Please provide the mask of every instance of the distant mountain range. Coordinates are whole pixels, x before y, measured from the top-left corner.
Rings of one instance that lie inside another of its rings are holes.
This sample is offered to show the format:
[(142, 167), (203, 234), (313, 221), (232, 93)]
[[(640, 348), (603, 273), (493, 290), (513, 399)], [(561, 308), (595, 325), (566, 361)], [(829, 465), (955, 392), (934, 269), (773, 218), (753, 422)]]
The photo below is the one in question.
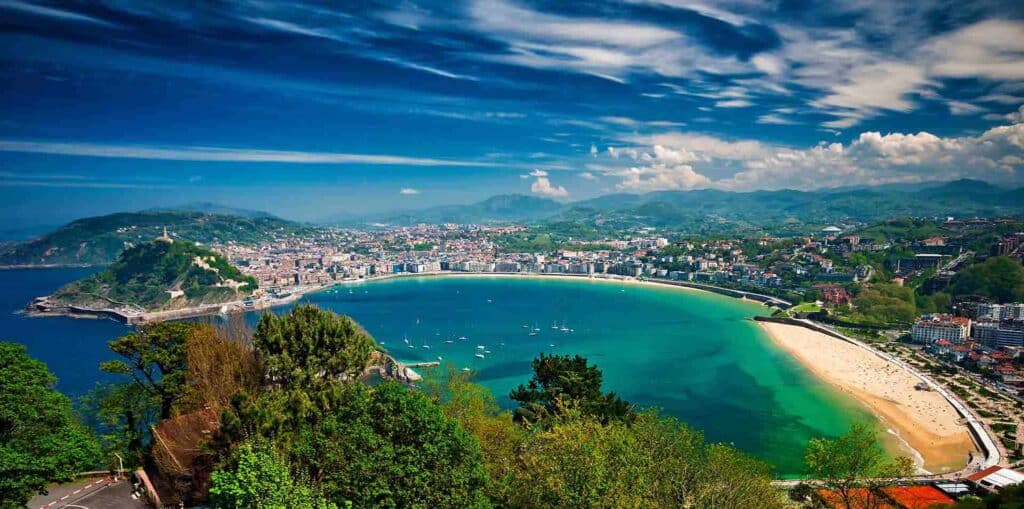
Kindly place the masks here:
[[(962, 180), (928, 185), (896, 185), (811, 191), (792, 190), (737, 192), (715, 190), (661, 191), (642, 194), (617, 193), (569, 203), (525, 195), (498, 195), (474, 204), (439, 206), (401, 212), (360, 216), (339, 216), (331, 223), (345, 226), (375, 224), (404, 225), (423, 223), (474, 223), (481, 224), (520, 223), (581, 226), (592, 230), (649, 226), (704, 233), (735, 233), (763, 229), (781, 233), (806, 231), (811, 226), (833, 223), (870, 223), (897, 217), (976, 216), (995, 217), (1024, 215), (1024, 188), (1007, 190), (976, 180)], [(286, 234), (307, 231), (312, 227), (281, 219), (265, 212), (230, 207), (209, 203), (194, 203), (175, 208), (113, 214), (106, 216), (80, 219), (30, 241), (0, 243), (0, 266), (40, 265), (109, 264), (126, 248), (156, 238), (166, 226), (176, 238), (200, 243), (224, 242), (255, 243)]]
[(402, 225), (424, 223), (479, 223), (514, 222), (544, 219), (565, 210), (565, 204), (553, 200), (530, 196), (513, 194), (495, 196), (480, 202), (466, 205), (453, 205), (437, 206), (423, 209), (400, 212), (348, 218), (344, 223), (381, 223)]
[(475, 204), (442, 206), (402, 212), (349, 218), (344, 224), (375, 223), (406, 225), (420, 223), (490, 223), (513, 222), (582, 221), (618, 226), (644, 225), (687, 229), (713, 224), (729, 224), (736, 228), (855, 221), (869, 222), (898, 216), (1000, 216), (1024, 213), (1024, 188), (1009, 190), (976, 180), (959, 180), (947, 183), (851, 188), (810, 191), (791, 190), (736, 192), (714, 190), (660, 191), (643, 194), (618, 193), (570, 203), (523, 195), (499, 195)]

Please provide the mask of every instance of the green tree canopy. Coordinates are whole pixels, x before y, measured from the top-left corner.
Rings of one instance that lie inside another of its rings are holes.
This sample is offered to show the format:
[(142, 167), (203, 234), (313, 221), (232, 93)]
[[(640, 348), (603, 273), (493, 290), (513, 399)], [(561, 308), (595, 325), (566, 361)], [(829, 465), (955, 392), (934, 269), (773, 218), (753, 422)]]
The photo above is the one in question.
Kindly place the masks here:
[(242, 443), (235, 452), (231, 467), (213, 472), (211, 476), (210, 503), (212, 507), (220, 509), (329, 509), (337, 507), (321, 497), (306, 483), (295, 480), (288, 464), (269, 444), (259, 441)]
[[(869, 424), (855, 423), (849, 432), (835, 439), (816, 438), (809, 442), (805, 455), (810, 477), (821, 481), (826, 488), (833, 490), (847, 507), (875, 507), (878, 501), (873, 497), (869, 500), (857, 500), (860, 493), (870, 493), (888, 479), (907, 476), (913, 473), (913, 464), (909, 458), (901, 457), (891, 460), (878, 442), (875, 430)], [(860, 487), (869, 488), (867, 492), (855, 490)]]
[(442, 507), (460, 508), (488, 506), (484, 492), (487, 476), (478, 442), (424, 395), (394, 382), (386, 382), (371, 389), (361, 383), (345, 386), (343, 405), (319, 422), (301, 430), (291, 450), (293, 462), (303, 466), (329, 499), (337, 502), (350, 501), (357, 507)]
[(313, 387), (328, 379), (355, 379), (365, 368), (376, 345), (373, 339), (355, 322), (346, 316), (340, 316), (312, 305), (299, 305), (286, 315), (278, 316), (271, 313), (264, 314), (260, 320), (254, 336), (254, 346), (264, 365), (267, 381), (278, 386)]
[(30, 357), (24, 346), (0, 342), (0, 508), (23, 508), (33, 494), (45, 492), (46, 484), (69, 480), (75, 473), (95, 467), (101, 463), (100, 447), (95, 438), (78, 420), (74, 414), (69, 399), (51, 388), (57, 381), (43, 363)]
[(979, 295), (992, 298), (999, 302), (1024, 302), (1024, 266), (1018, 261), (1009, 257), (992, 257), (981, 263), (972, 265), (958, 272), (951, 282), (950, 291), (954, 296), (965, 295)]
[(618, 419), (602, 424), (595, 416), (584, 414), (571, 402), (549, 420), (548, 426), (527, 428), (514, 423), (510, 412), (500, 410), (487, 388), (469, 382), (463, 374), (450, 373), (442, 384), (427, 384), (427, 390), (460, 425), (479, 439), (490, 478), (486, 493), (494, 504), (501, 507), (554, 508), (559, 507), (712, 507), (775, 508), (783, 506), (778, 493), (771, 485), (769, 467), (727, 446), (705, 444), (702, 435), (674, 419), (660, 416), (654, 411), (640, 413), (630, 423)]
[(586, 359), (580, 356), (558, 355), (547, 355), (543, 353), (532, 362), (534, 374), (526, 386), (520, 385), (510, 393), (510, 398), (521, 405), (515, 413), (517, 420), (536, 423), (545, 421), (549, 416), (556, 415), (566, 406), (572, 405), (585, 414), (597, 417), (600, 421), (605, 422), (615, 419), (631, 419), (635, 414), (632, 405), (612, 393), (602, 394), (602, 372), (595, 366), (589, 365)]
[(187, 352), (186, 343), (189, 334), (197, 325), (185, 322), (162, 322), (154, 324), (141, 326), (138, 330), (108, 343), (109, 348), (123, 358), (101, 363), (100, 369), (106, 372), (130, 376), (137, 385), (160, 400), (160, 419), (170, 418), (176, 399), (181, 396), (185, 380)]

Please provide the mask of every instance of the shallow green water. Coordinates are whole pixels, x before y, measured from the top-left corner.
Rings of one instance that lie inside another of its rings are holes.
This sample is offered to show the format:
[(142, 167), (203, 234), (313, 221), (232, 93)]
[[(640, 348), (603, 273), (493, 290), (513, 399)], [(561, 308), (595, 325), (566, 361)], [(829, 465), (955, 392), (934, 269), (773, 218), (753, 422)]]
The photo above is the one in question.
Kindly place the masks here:
[[(776, 475), (787, 476), (801, 473), (803, 448), (810, 437), (839, 435), (856, 419), (873, 419), (858, 406), (815, 379), (795, 361), (774, 346), (750, 317), (767, 310), (761, 306), (714, 294), (648, 285), (642, 286), (580, 280), (451, 277), (385, 280), (331, 289), (302, 299), (353, 317), (401, 360), (435, 360), (439, 355), (459, 368), (471, 367), (480, 382), (493, 390), (502, 404), (509, 406), (508, 391), (530, 377), (530, 361), (540, 352), (582, 354), (605, 372), (605, 387), (642, 406), (655, 406), (704, 432), (709, 440), (731, 443), (776, 465)], [(124, 327), (111, 321), (58, 318), (34, 319), (12, 314), (33, 297), (46, 294), (88, 272), (77, 268), (27, 271), (0, 271), (0, 282), (8, 291), (0, 296), (0, 340), (23, 343), (59, 377), (58, 389), (72, 396), (81, 395), (100, 381), (111, 379), (97, 370), (100, 361), (112, 358), (105, 342), (126, 332)], [(475, 358), (478, 344), (491, 351), (484, 359)], [(573, 329), (573, 333), (550, 329), (553, 322)], [(524, 324), (540, 328), (537, 336), (529, 336)], [(415, 348), (408, 348), (402, 339), (406, 337)]]
[[(607, 282), (499, 277), (495, 278), (405, 278), (337, 288), (310, 296), (307, 300), (357, 319), (399, 359), (411, 361), (435, 360), (439, 357), (459, 368), (470, 367), (478, 381), (492, 390), (504, 406), (510, 406), (508, 391), (530, 377), (530, 362), (539, 352), (581, 354), (600, 367), (605, 375), (605, 388), (639, 405), (657, 407), (704, 432), (709, 440), (733, 444), (772, 463), (783, 477), (800, 473), (804, 446), (811, 437), (841, 435), (854, 420), (873, 420), (864, 410), (811, 376), (802, 366), (772, 344), (750, 317), (767, 311), (763, 306), (713, 294), (649, 285), (625, 285)], [(567, 332), (551, 328), (554, 323), (574, 330)], [(540, 329), (535, 337), (527, 333), (535, 327)], [(474, 357), (488, 349), (484, 359)]]

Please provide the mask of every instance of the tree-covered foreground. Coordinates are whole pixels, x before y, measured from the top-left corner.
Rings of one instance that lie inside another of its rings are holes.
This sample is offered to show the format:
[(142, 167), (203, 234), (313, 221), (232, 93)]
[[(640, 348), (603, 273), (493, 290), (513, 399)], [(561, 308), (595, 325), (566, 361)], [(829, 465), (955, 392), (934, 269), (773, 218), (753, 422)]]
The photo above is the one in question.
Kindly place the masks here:
[[(237, 321), (221, 328), (206, 324), (168, 323), (148, 325), (109, 343), (117, 358), (101, 365), (103, 370), (123, 376), (123, 383), (96, 388), (79, 408), (88, 427), (78, 421), (68, 400), (51, 389), (55, 379), (19, 347), (3, 345), (0, 367), (0, 494), (4, 507), (18, 507), (49, 482), (67, 480), (75, 471), (102, 466), (101, 446), (109, 459), (115, 453), (148, 472), (167, 504), (206, 504), (220, 508), (443, 507), (616, 507), (783, 508), (785, 494), (771, 485), (771, 467), (726, 445), (707, 443), (701, 433), (654, 410), (641, 410), (611, 393), (602, 392), (602, 372), (579, 356), (541, 356), (533, 362), (533, 377), (509, 396), (520, 405), (513, 412), (501, 409), (490, 392), (460, 372), (437, 373), (416, 390), (393, 381), (369, 380), (367, 367), (381, 362), (383, 352), (373, 339), (353, 320), (310, 306), (299, 306), (284, 316), (264, 315), (253, 332)], [(822, 456), (810, 463), (836, 473)]]

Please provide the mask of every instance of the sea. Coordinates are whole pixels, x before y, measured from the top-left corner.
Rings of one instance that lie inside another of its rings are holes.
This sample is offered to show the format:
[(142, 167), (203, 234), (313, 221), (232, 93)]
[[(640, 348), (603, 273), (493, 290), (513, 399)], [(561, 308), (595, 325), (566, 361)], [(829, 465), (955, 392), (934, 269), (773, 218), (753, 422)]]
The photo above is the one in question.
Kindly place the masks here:
[[(399, 360), (413, 362), (439, 361), (470, 372), (476, 381), (489, 388), (503, 407), (513, 408), (508, 392), (529, 380), (532, 359), (541, 353), (580, 354), (604, 371), (604, 388), (641, 407), (656, 408), (703, 432), (708, 441), (731, 444), (772, 464), (778, 477), (798, 477), (804, 470), (803, 451), (810, 438), (839, 436), (855, 421), (878, 422), (861, 406), (816, 378), (773, 343), (751, 318), (769, 311), (760, 304), (710, 293), (655, 285), (574, 279), (494, 277), (401, 278), (341, 285), (306, 296), (301, 300), (354, 318)], [(113, 358), (105, 343), (129, 331), (124, 325), (108, 320), (27, 317), (19, 312), (33, 297), (47, 295), (64, 284), (87, 275), (97, 269), (0, 270), (0, 340), (25, 344), (30, 354), (46, 363), (59, 380), (56, 388), (73, 398), (114, 377), (98, 371), (99, 362)], [(259, 315), (251, 312), (246, 321), (254, 325)], [(275, 313), (287, 312), (288, 306), (273, 309)]]

